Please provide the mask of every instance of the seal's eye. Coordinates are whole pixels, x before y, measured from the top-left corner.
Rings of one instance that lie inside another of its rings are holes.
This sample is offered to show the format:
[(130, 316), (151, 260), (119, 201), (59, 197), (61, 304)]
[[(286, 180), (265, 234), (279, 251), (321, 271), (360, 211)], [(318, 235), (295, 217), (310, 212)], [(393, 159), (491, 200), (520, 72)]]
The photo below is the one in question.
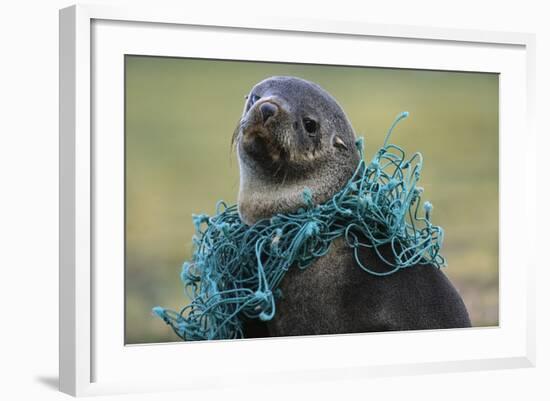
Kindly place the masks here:
[(315, 133), (317, 130), (318, 126), (317, 122), (309, 118), (305, 118), (303, 119), (303, 123), (305, 130), (309, 133)]
[(246, 111), (248, 112), (253, 105), (260, 99), (260, 97), (254, 94), (250, 94), (250, 95), (246, 97), (247, 99)]

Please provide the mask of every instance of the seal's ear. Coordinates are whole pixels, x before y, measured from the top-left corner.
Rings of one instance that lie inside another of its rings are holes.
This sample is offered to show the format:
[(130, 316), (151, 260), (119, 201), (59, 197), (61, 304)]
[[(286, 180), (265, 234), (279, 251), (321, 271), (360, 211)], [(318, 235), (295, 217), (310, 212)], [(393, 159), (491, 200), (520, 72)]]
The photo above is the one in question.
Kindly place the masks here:
[(346, 150), (348, 150), (348, 148), (347, 146), (340, 136), (336, 135), (334, 135), (333, 138), (333, 145), (334, 147)]

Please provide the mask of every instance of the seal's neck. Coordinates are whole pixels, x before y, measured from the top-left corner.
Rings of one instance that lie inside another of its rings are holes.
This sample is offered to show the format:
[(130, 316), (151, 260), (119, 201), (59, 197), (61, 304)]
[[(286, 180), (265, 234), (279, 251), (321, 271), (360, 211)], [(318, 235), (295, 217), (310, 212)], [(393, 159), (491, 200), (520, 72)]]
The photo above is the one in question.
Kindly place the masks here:
[(247, 167), (241, 164), (238, 206), (240, 216), (245, 223), (251, 225), (259, 220), (269, 218), (275, 214), (294, 212), (305, 205), (303, 194), (305, 187), (310, 188), (313, 198), (313, 202), (317, 204), (324, 203), (340, 190), (352, 176), (354, 170), (350, 168), (344, 169), (331, 166), (315, 170), (315, 175), (299, 180), (288, 181), (283, 179), (280, 183), (264, 180)]

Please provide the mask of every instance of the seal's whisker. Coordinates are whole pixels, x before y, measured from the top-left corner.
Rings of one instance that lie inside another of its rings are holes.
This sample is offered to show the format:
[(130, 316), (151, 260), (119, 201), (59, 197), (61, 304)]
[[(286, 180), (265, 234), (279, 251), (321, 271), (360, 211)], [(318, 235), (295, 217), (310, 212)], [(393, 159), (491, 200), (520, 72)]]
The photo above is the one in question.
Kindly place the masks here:
[(283, 165), (284, 164), (279, 163), (279, 165), (275, 171), (273, 175), (273, 179), (274, 178), (277, 176), (281, 169)]
[(285, 174), (283, 178), (283, 180), (281, 186), (284, 186), (285, 183), (288, 175), (288, 170), (285, 170)]
[(232, 151), (235, 147), (237, 142), (237, 139), (242, 129), (244, 122), (242, 118), (238, 120), (238, 122), (236, 127), (232, 135), (231, 140), (231, 147)]

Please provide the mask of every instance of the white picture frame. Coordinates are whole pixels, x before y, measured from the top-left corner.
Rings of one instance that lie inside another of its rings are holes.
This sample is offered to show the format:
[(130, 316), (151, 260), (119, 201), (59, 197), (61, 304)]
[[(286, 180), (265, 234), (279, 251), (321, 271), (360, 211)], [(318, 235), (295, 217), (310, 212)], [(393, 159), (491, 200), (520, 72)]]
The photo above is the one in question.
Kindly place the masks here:
[[(330, 379), (535, 366), (533, 259), (528, 239), (515, 237), (513, 229), (523, 224), (534, 226), (536, 211), (528, 202), (526, 190), (534, 178), (526, 172), (534, 170), (535, 159), (525, 151), (536, 144), (532, 127), (534, 75), (534, 36), (530, 34), (441, 29), (409, 26), (372, 25), (365, 22), (301, 20), (289, 18), (259, 17), (255, 19), (216, 18), (206, 15), (189, 15), (183, 10), (164, 10), (152, 8), (113, 8), (106, 6), (79, 5), (60, 10), (60, 390), (73, 395), (86, 395), (243, 385), (250, 379), (261, 382)], [(501, 74), (500, 97), (500, 327), (413, 332), (209, 342), (180, 344), (152, 344), (144, 346), (125, 346), (123, 336), (123, 268), (120, 257), (124, 240), (118, 225), (124, 208), (121, 185), (123, 104), (122, 65), (123, 54), (140, 54), (326, 63), (316, 50), (321, 46), (334, 49), (330, 57), (341, 64), (493, 72)], [(274, 44), (269, 53), (244, 51), (257, 35)], [(198, 362), (196, 368), (184, 373), (173, 364), (182, 353)], [(296, 53), (289, 44), (285, 54), (276, 44), (308, 42), (311, 54)], [(232, 363), (211, 363), (219, 354)], [(371, 54), (367, 62), (363, 51), (351, 52), (364, 46)]]

